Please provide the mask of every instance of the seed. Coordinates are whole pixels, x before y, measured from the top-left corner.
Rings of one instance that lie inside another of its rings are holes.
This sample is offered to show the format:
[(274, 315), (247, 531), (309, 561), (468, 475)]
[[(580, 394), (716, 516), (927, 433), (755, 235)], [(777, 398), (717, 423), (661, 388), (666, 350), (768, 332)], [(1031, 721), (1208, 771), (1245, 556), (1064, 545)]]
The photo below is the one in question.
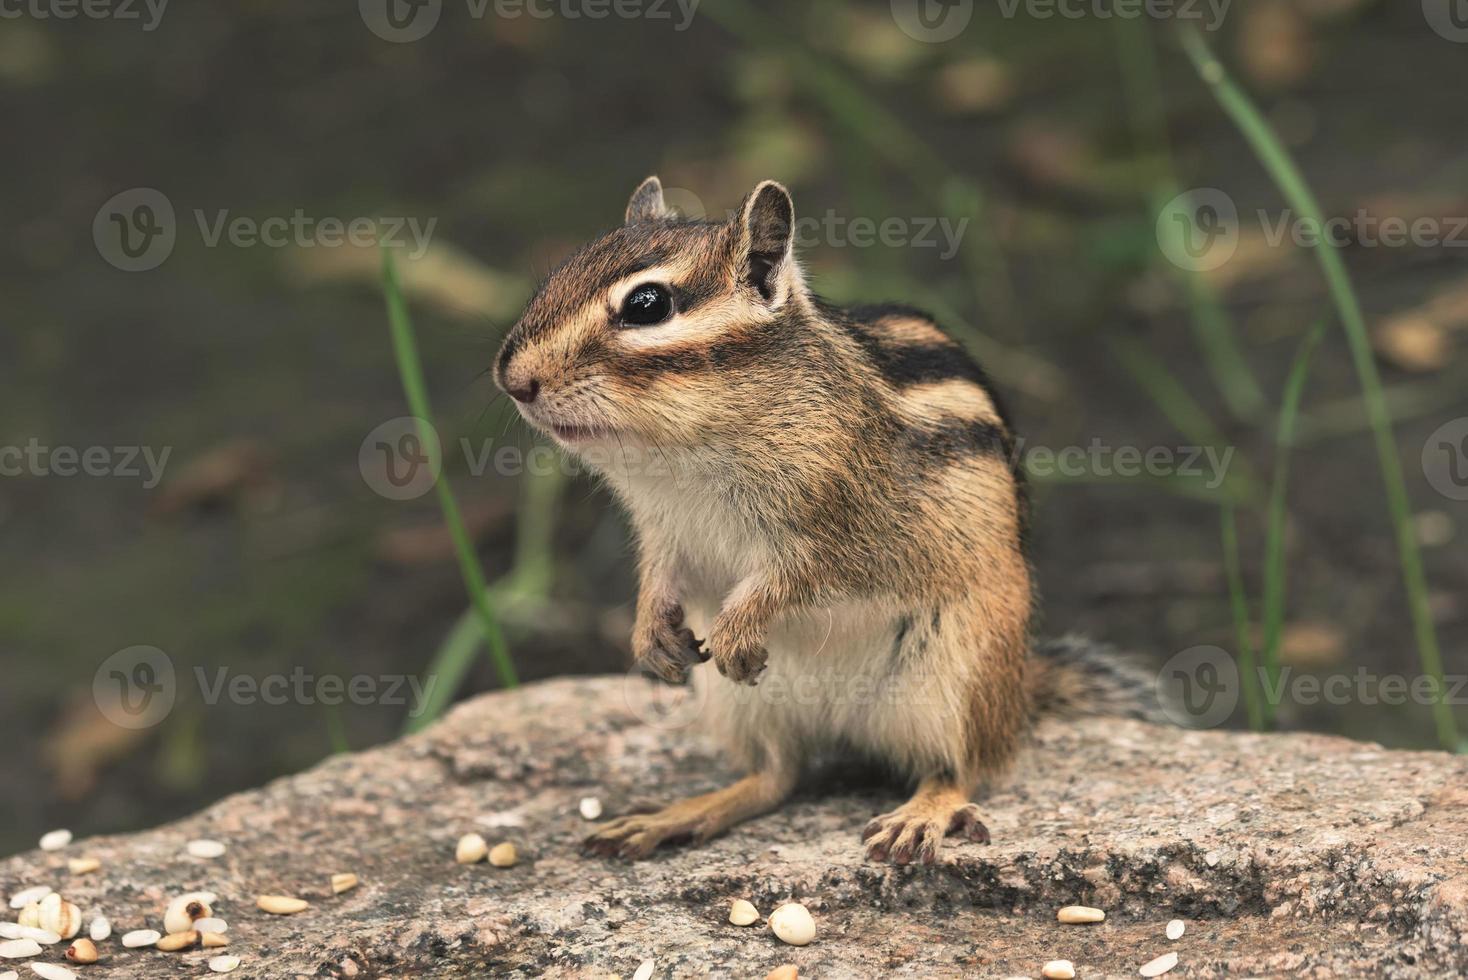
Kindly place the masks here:
[(95, 963), (99, 957), (95, 944), (89, 939), (83, 938), (77, 940), (66, 950), (65, 955), (68, 960), (82, 964)]
[(194, 857), (204, 859), (213, 859), (222, 856), (226, 851), (226, 845), (219, 841), (207, 839), (190, 840), (186, 846), (187, 853)]
[(212, 972), (221, 973), (227, 973), (231, 972), (239, 967), (241, 963), (240, 957), (228, 955), (222, 955), (211, 958), (208, 962), (208, 967)]
[(209, 932), (216, 933), (223, 933), (227, 932), (229, 927), (227, 922), (221, 918), (213, 917), (206, 917), (195, 920), (192, 925), (193, 929), (201, 933)]
[(360, 883), (356, 875), (351, 873), (340, 873), (331, 875), (330, 884), (333, 894), (341, 894), (354, 888)]
[(40, 926), (40, 902), (31, 902), (20, 911), (17, 922), (22, 925), (39, 928)]
[(650, 980), (655, 968), (655, 962), (651, 959), (647, 959), (640, 964), (633, 976), (633, 980)]
[(22, 925), (18, 923), (0, 922), (0, 939), (29, 939), (44, 945), (51, 945), (59, 942), (62, 937), (58, 934), (48, 930), (36, 927)]
[(105, 916), (97, 916), (92, 922), (89, 928), (89, 935), (92, 940), (97, 941), (102, 941), (110, 937), (112, 930), (110, 921)]
[(816, 936), (816, 926), (807, 908), (799, 903), (787, 903), (777, 908), (770, 917), (769, 922), (771, 928), (779, 939), (790, 945), (803, 946), (809, 944)]
[(0, 980), (18, 980), (18, 973), (15, 971), (7, 971), (0, 974)]
[(193, 923), (198, 919), (212, 917), (211, 903), (217, 900), (217, 896), (211, 892), (190, 892), (178, 896), (171, 901), (165, 912), (164, 919), (164, 927), (167, 934), (186, 932), (193, 928)]
[(71, 830), (59, 829), (47, 833), (40, 838), (39, 846), (42, 851), (54, 851), (62, 849), (72, 842), (73, 836)]
[(191, 930), (167, 935), (159, 939), (156, 944), (157, 948), (164, 951), (178, 951), (190, 948), (198, 943), (200, 939), (200, 933), (196, 930)]
[(39, 903), (35, 923), (27, 923), (55, 933), (62, 938), (71, 939), (80, 931), (81, 921), (79, 909), (73, 904), (64, 900), (59, 894), (53, 893)]
[(15, 959), (39, 955), (42, 951), (41, 945), (33, 939), (23, 938), (0, 942), (0, 958)]
[(1139, 973), (1142, 977), (1153, 978), (1163, 975), (1173, 969), (1179, 962), (1178, 953), (1170, 952), (1153, 960), (1139, 968)]
[(583, 797), (579, 803), (579, 811), (582, 817), (590, 822), (599, 819), (603, 812), (603, 808), (600, 800), (595, 797)]
[(33, 963), (29, 965), (33, 972), (44, 980), (76, 980), (76, 974), (62, 966), (46, 963)]
[(205, 948), (219, 948), (229, 945), (229, 940), (227, 936), (217, 932), (203, 932), (201, 935), (201, 945)]
[(1060, 909), (1057, 914), (1058, 921), (1062, 923), (1079, 924), (1097, 923), (1105, 920), (1105, 912), (1099, 909), (1083, 906), (1068, 906)]
[(462, 836), (457, 843), (455, 855), (457, 862), (461, 864), (473, 864), (484, 860), (488, 850), (488, 845), (484, 838), (477, 833), (469, 833)]
[(150, 929), (143, 929), (129, 932), (123, 935), (121, 941), (123, 946), (129, 948), (139, 948), (155, 945), (162, 937), (158, 931)]
[(1179, 919), (1174, 919), (1167, 924), (1166, 931), (1166, 935), (1169, 940), (1176, 940), (1182, 937), (1186, 929), (1186, 925), (1184, 921)]
[(278, 915), (291, 915), (303, 911), (309, 907), (309, 902), (298, 898), (287, 896), (265, 895), (257, 898), (257, 906), (262, 910), (268, 913)]
[(510, 842), (502, 842), (489, 851), (489, 862), (496, 867), (506, 868), (514, 866), (518, 860), (518, 855), (514, 844)]
[(1072, 980), (1076, 975), (1073, 963), (1068, 960), (1056, 960), (1045, 963), (1042, 969), (1042, 976), (1048, 980)]
[(49, 886), (40, 885), (25, 889), (14, 894), (10, 900), (10, 908), (16, 910), (23, 909), (30, 904), (39, 902), (53, 891)]
[(729, 916), (729, 922), (737, 926), (749, 926), (758, 920), (760, 916), (755, 906), (745, 899), (735, 899), (731, 904)]
[(792, 964), (786, 964), (779, 967), (767, 974), (765, 980), (797, 980), (798, 976), (798, 968)]
[(71, 873), (75, 875), (86, 874), (98, 870), (101, 866), (101, 861), (94, 857), (86, 857), (84, 858), (76, 858), (68, 860), (68, 868)]

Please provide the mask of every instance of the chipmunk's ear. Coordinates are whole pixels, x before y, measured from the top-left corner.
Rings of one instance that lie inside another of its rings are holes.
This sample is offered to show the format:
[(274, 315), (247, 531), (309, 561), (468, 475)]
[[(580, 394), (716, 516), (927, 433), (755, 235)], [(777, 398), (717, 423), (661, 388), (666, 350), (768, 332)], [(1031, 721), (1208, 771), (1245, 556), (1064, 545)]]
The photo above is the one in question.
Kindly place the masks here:
[(763, 181), (745, 200), (738, 221), (739, 246), (738, 259), (742, 262), (741, 279), (752, 287), (767, 301), (777, 305), (787, 299), (799, 276), (793, 253), (793, 201), (787, 189), (777, 181)]
[(674, 216), (665, 203), (662, 185), (657, 176), (651, 176), (641, 183), (634, 192), (627, 206), (624, 222), (629, 225), (666, 219)]

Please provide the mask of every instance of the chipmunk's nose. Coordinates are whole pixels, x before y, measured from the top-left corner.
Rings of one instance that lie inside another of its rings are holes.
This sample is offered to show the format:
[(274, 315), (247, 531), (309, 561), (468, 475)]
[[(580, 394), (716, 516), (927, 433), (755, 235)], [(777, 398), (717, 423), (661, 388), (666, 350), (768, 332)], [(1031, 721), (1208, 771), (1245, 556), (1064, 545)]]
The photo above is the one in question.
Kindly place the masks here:
[(535, 400), (540, 390), (540, 384), (538, 380), (532, 378), (517, 387), (506, 387), (507, 392), (517, 401), (528, 404)]

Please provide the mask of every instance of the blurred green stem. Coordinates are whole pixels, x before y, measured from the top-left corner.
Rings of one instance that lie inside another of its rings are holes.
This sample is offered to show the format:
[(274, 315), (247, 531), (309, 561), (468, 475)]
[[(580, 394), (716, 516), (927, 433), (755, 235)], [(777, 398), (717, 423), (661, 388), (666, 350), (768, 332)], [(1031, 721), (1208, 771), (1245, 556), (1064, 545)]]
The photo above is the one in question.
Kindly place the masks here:
[[(1390, 414), (1385, 401), (1364, 317), (1354, 287), (1338, 250), (1328, 245), (1319, 245), (1313, 249), (1336, 306), (1353, 359), (1373, 432), (1409, 603), (1421, 668), (1434, 686), (1432, 710), (1439, 743), (1452, 752), (1460, 747), (1453, 711), (1443, 698), (1445, 689), (1441, 654), (1429, 605), (1425, 572), (1414, 532), (1411, 507)], [(1200, 76), (1243, 135), (1300, 220), (1323, 227), (1323, 211), (1291, 155), (1276, 136), (1266, 120), (1211, 52), (1196, 28), (1181, 28), (1182, 45)]]
[(1260, 680), (1251, 628), (1248, 600), (1241, 569), (1236, 513), (1233, 505), (1226, 502), (1220, 507), (1221, 532), (1224, 565), (1238, 650), (1237, 657), (1240, 680), (1250, 727), (1257, 731), (1266, 729), (1265, 704), (1260, 695)]

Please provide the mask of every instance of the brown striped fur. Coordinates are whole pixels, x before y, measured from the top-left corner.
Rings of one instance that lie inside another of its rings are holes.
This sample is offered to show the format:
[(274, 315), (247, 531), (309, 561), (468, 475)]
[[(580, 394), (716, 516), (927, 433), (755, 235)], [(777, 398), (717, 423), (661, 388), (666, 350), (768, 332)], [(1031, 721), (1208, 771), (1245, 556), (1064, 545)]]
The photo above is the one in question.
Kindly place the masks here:
[[(1024, 548), (1027, 507), (1007, 417), (982, 372), (928, 316), (902, 306), (837, 309), (810, 293), (791, 246), (792, 204), (783, 186), (760, 184), (728, 223), (688, 222), (667, 212), (655, 177), (634, 192), (624, 225), (579, 250), (548, 278), (508, 337), (495, 369), (501, 387), (539, 393), (519, 408), (531, 423), (596, 465), (629, 510), (639, 542), (641, 589), (632, 643), (643, 668), (673, 683), (692, 677), (704, 702), (703, 718), (752, 775), (726, 790), (609, 823), (587, 842), (593, 850), (640, 858), (668, 839), (703, 839), (779, 804), (815, 758), (851, 753), (880, 761), (919, 787), (911, 802), (870, 824), (865, 835), (871, 857), (931, 861), (947, 832), (987, 837), (969, 797), (1006, 766), (1027, 726), (1034, 696), (1058, 693), (1066, 686), (1053, 667), (1029, 666), (1033, 586)], [(665, 326), (627, 327), (619, 321), (621, 298), (646, 281), (670, 287), (677, 312)]]

